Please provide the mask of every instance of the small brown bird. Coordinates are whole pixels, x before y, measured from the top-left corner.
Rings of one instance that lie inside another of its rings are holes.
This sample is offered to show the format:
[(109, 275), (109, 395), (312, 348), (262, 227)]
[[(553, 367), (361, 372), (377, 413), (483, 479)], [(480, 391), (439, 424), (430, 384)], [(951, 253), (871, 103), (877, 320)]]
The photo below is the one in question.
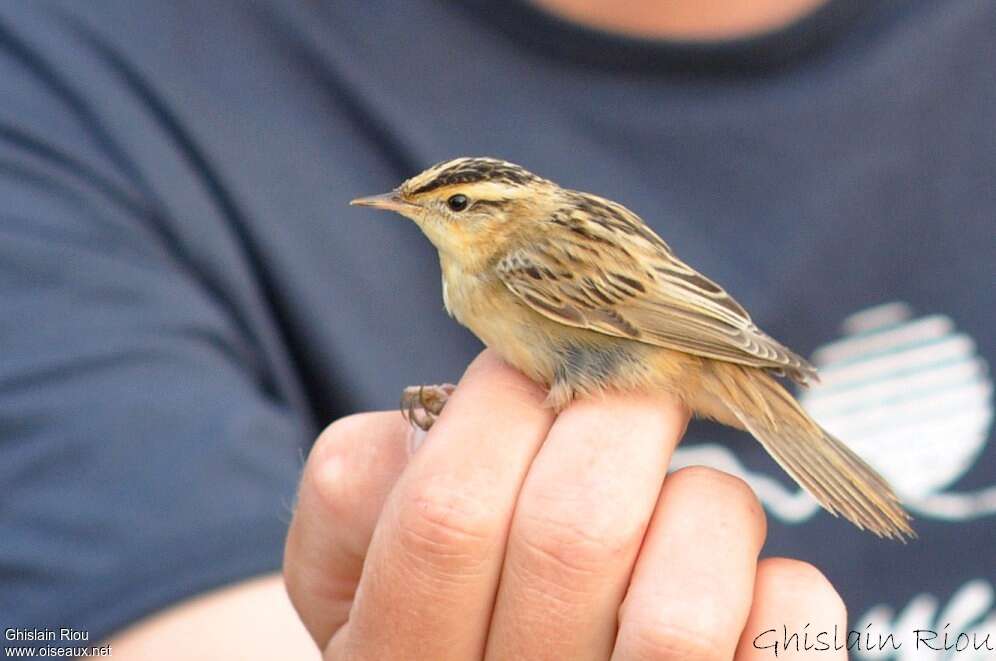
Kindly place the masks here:
[[(816, 378), (816, 368), (760, 330), (743, 308), (719, 286), (681, 261), (664, 241), (635, 214), (619, 204), (587, 193), (562, 188), (512, 163), (489, 158), (459, 158), (430, 167), (387, 194), (353, 200), (352, 204), (394, 211), (413, 220), (439, 251), (443, 297), (447, 311), (513, 366), (549, 389), (548, 404), (559, 411), (574, 399), (608, 390), (663, 390), (677, 395), (695, 414), (751, 433), (783, 468), (827, 510), (883, 537), (915, 537), (907, 515), (887, 482), (853, 452), (819, 426), (773, 377), (786, 377), (803, 385)], [(427, 429), (444, 405), (452, 387), (428, 386), (406, 389), (403, 402), (414, 422)]]

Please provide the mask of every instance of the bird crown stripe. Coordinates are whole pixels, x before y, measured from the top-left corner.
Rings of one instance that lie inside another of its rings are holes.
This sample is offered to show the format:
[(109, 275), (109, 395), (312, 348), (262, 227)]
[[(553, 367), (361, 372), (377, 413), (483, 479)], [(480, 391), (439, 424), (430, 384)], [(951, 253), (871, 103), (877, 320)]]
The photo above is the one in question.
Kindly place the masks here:
[(409, 194), (418, 195), (451, 185), (477, 183), (483, 181), (494, 181), (514, 185), (522, 185), (534, 181), (538, 181), (539, 177), (516, 165), (503, 161), (492, 159), (467, 159), (435, 166), (428, 171), (429, 179), (413, 189)]

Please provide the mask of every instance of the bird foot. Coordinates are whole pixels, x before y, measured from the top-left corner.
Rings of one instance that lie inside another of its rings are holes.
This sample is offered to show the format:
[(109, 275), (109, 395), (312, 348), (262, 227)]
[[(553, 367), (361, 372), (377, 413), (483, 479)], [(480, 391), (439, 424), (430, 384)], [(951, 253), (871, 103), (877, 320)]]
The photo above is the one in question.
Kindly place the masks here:
[(401, 397), (400, 405), (401, 413), (409, 423), (425, 431), (429, 430), (443, 409), (448, 399), (455, 389), (454, 384), (408, 386), (404, 390)]

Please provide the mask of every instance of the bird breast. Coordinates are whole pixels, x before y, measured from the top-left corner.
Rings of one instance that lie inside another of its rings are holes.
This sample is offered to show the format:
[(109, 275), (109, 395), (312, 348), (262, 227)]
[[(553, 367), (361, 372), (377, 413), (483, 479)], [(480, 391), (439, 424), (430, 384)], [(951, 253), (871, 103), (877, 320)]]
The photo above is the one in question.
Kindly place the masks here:
[(444, 305), (451, 316), (474, 333), (485, 345), (494, 350), (507, 362), (534, 380), (545, 385), (552, 384), (556, 373), (555, 347), (564, 333), (564, 328), (551, 328), (553, 324), (520, 302), (493, 272), (473, 273), (467, 271), (454, 261), (441, 255), (442, 285)]
[(652, 378), (648, 360), (662, 351), (644, 344), (558, 323), (546, 318), (519, 300), (495, 275), (469, 273), (443, 257), (441, 261), (444, 304), (449, 314), (473, 332), (485, 345), (494, 350), (508, 363), (535, 381), (552, 388), (551, 403), (559, 409), (579, 394), (590, 394), (611, 388), (633, 389), (648, 386)]

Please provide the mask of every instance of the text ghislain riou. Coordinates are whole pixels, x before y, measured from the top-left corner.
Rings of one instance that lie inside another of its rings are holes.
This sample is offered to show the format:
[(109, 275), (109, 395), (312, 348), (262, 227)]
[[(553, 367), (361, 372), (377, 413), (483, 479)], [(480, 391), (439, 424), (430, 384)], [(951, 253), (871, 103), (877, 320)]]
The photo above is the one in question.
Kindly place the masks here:
[(782, 651), (816, 651), (865, 650), (869, 651), (900, 650), (906, 644), (913, 644), (917, 650), (958, 652), (969, 651), (996, 651), (996, 633), (983, 631), (963, 632), (950, 632), (950, 624), (946, 624), (939, 630), (924, 628), (912, 629), (909, 640), (892, 633), (877, 633), (871, 630), (872, 624), (867, 624), (863, 630), (850, 629), (843, 633), (836, 625), (832, 630), (813, 630), (808, 623), (800, 629), (791, 632), (787, 625), (763, 631), (753, 638), (753, 648), (761, 650), (771, 650), (776, 658)]
[(4, 638), (8, 641), (38, 641), (42, 642), (63, 641), (89, 641), (89, 634), (87, 630), (65, 627), (60, 629), (44, 628), (17, 628), (11, 627), (4, 630)]

